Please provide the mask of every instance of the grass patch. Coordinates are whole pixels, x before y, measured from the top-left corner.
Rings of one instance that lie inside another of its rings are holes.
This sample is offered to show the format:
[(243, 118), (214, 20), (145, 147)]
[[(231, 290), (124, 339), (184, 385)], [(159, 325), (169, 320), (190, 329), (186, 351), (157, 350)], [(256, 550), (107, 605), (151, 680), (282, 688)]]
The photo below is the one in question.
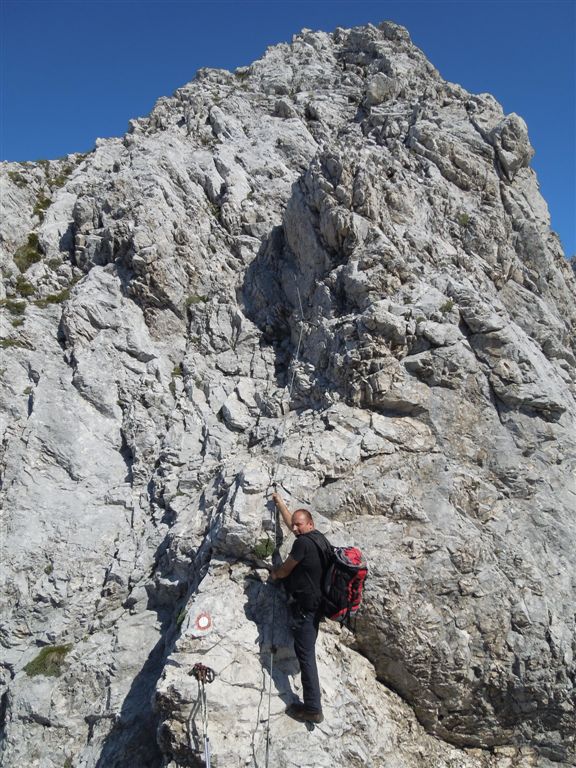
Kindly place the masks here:
[(29, 233), (27, 243), (19, 247), (15, 253), (13, 259), (20, 272), (23, 273), (34, 263), (41, 261), (41, 253), (40, 253), (38, 236), (34, 233)]
[(33, 214), (37, 216), (40, 220), (42, 222), (45, 216), (45, 212), (52, 202), (51, 198), (47, 197), (43, 192), (40, 192), (37, 198), (35, 205), (33, 209)]
[(169, 384), (169, 390), (174, 398), (176, 397), (176, 391), (175, 378), (178, 377), (182, 378), (183, 374), (180, 362), (173, 368), (171, 376), (172, 376), (171, 380)]
[(208, 297), (203, 295), (191, 294), (185, 301), (185, 306), (188, 307), (199, 304), (208, 302)]
[(28, 182), (24, 176), (18, 172), (14, 171), (9, 171), (8, 176), (13, 183), (17, 186), (21, 188), (27, 186)]
[(186, 618), (187, 612), (184, 608), (178, 614), (176, 618), (176, 628), (180, 628), (185, 618)]
[(14, 328), (20, 327), (20, 326), (24, 324), (24, 318), (20, 317), (19, 317), (12, 319), (11, 323)]
[(11, 338), (2, 338), (0, 341), (0, 349), (6, 349), (16, 347), (24, 348), (29, 349), (30, 347), (27, 343), (19, 339)]
[(43, 299), (39, 299), (34, 302), (36, 306), (41, 308), (45, 308), (50, 305), (62, 303), (70, 298), (70, 288), (66, 288), (59, 292), (60, 293), (50, 294)]
[(26, 307), (26, 302), (16, 300), (12, 298), (6, 298), (0, 301), (0, 306), (4, 307), (13, 315), (19, 316), (24, 314)]
[(457, 216), (457, 222), (460, 227), (466, 229), (470, 224), (471, 220), (470, 215), (464, 212), (460, 212)]
[(41, 159), (34, 162), (41, 167), (46, 175), (48, 175), (50, 167), (50, 161), (49, 161), (45, 159)]
[(441, 314), (446, 314), (450, 312), (453, 308), (454, 306), (454, 302), (452, 299), (448, 299), (444, 304), (440, 306), (439, 310), (443, 313)]
[(269, 538), (265, 537), (260, 540), (254, 547), (253, 552), (255, 556), (259, 559), (265, 559), (273, 554), (275, 548), (273, 540)]
[(53, 270), (57, 270), (63, 263), (62, 259), (61, 259), (57, 257), (52, 257), (54, 258), (51, 258), (46, 262), (48, 267)]
[(38, 675), (49, 676), (60, 676), (65, 658), (72, 646), (69, 644), (58, 646), (48, 646), (42, 649), (36, 657), (24, 667), (24, 670), (29, 677), (40, 676)]
[(213, 216), (220, 222), (221, 218), (221, 210), (220, 206), (216, 205), (216, 204), (209, 201), (208, 206)]
[(69, 165), (65, 165), (62, 169), (59, 174), (49, 180), (52, 187), (62, 187), (66, 182), (73, 170), (73, 166)]

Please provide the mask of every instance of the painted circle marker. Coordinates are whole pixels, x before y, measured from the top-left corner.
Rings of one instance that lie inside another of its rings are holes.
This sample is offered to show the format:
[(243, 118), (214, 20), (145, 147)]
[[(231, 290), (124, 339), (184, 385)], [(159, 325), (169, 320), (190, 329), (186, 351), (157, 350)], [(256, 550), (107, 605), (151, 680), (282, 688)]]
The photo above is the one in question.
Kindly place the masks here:
[(205, 613), (202, 613), (197, 616), (196, 622), (196, 627), (201, 630), (207, 630), (212, 625), (211, 619), (209, 614)]

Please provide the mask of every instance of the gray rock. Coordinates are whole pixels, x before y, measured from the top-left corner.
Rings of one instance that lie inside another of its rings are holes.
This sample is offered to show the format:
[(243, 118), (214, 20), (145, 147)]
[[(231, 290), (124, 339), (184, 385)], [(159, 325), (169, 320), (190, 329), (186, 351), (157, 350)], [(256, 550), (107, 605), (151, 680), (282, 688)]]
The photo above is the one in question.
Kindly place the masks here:
[(374, 106), (380, 104), (384, 101), (396, 95), (398, 85), (394, 79), (380, 72), (375, 74), (373, 78), (369, 82), (367, 86), (366, 101), (367, 106)]

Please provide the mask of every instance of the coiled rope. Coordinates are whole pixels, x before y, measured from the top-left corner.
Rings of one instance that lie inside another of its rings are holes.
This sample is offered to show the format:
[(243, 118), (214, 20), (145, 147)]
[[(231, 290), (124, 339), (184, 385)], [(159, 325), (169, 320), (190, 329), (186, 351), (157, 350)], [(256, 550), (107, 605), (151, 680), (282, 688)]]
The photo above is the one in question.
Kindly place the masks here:
[[(280, 434), (280, 443), (273, 472), (271, 478), (270, 484), (275, 490), (277, 486), (277, 476), (284, 448), (287, 418), (289, 413), (289, 407), (292, 397), (296, 373), (296, 368), (299, 358), (304, 326), (303, 321), (304, 316), (300, 292), (297, 284), (296, 286), (300, 313), (300, 329), (296, 351), (292, 361), (293, 369), (288, 394), (288, 406), (283, 418)], [(274, 659), (277, 648), (274, 642), (275, 610), (277, 591), (275, 587), (272, 600), (271, 623), (271, 643), (269, 673), (268, 703), (266, 737), (265, 768), (269, 765), (271, 702), (273, 675)], [(273, 513), (273, 538), (276, 550), (277, 544), (277, 521), (278, 515), (275, 507)]]

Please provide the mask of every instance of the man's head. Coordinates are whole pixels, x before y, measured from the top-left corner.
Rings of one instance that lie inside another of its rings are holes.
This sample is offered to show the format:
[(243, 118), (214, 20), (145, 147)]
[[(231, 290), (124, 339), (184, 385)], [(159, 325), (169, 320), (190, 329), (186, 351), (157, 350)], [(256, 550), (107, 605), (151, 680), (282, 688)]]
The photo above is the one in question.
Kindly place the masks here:
[(292, 514), (291, 527), (293, 532), (296, 536), (307, 533), (315, 529), (315, 527), (311, 513), (305, 509), (298, 509)]

